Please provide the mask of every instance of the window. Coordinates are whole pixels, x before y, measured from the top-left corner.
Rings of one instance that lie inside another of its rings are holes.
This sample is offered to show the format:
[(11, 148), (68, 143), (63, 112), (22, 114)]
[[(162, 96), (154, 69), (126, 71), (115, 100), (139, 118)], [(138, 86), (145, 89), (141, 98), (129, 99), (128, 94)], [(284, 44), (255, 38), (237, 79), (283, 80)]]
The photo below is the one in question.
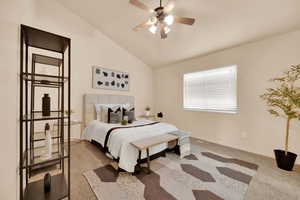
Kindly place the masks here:
[(184, 74), (184, 108), (189, 110), (202, 111), (214, 112), (235, 113), (237, 112), (237, 88), (236, 84), (237, 69), (236, 65), (232, 66), (203, 71), (188, 73)]

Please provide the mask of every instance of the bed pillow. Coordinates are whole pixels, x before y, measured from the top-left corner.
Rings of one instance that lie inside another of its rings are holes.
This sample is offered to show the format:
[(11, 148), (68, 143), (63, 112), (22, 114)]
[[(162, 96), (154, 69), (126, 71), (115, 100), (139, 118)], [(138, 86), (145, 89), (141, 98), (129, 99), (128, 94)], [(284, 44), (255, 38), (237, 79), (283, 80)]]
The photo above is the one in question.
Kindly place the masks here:
[(103, 122), (107, 122), (107, 116), (108, 108), (118, 109), (117, 108), (121, 105), (119, 104), (95, 104), (96, 118), (96, 120), (103, 121)]
[(123, 117), (124, 120), (124, 116), (127, 116), (128, 118), (128, 122), (130, 123), (136, 120), (135, 117), (135, 108), (131, 108), (129, 109), (124, 108), (122, 109), (123, 115), (122, 113)]
[(101, 122), (101, 104), (95, 104), (96, 119), (96, 120), (100, 120)]
[(126, 103), (122, 105), (122, 108), (129, 109), (133, 108), (133, 105), (132, 107), (130, 103)]
[(119, 109), (113, 110), (112, 108), (108, 108), (108, 116), (107, 123), (111, 123), (116, 124), (121, 122), (122, 118), (122, 114), (121, 107), (117, 108)]

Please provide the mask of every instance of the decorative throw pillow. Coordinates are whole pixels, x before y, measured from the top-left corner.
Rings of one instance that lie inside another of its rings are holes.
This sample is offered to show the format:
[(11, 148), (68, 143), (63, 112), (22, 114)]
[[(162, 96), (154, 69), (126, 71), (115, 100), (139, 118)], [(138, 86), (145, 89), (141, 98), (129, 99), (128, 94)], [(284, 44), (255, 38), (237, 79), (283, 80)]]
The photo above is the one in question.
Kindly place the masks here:
[(107, 123), (112, 123), (117, 124), (115, 123), (120, 123), (122, 119), (122, 114), (120, 106), (118, 109), (114, 111), (113, 109), (109, 108), (108, 109), (108, 119)]
[(123, 108), (123, 120), (125, 115), (126, 116), (128, 117), (128, 122), (131, 123), (136, 120), (135, 117), (135, 108), (127, 109)]

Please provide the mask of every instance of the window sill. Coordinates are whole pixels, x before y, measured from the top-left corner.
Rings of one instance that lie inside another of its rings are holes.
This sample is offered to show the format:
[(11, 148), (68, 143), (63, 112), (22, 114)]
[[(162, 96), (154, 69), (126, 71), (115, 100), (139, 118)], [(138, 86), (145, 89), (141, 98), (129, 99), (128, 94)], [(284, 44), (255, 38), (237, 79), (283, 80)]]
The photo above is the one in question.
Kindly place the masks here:
[(239, 112), (235, 111), (232, 111), (218, 110), (200, 109), (196, 108), (185, 108), (183, 109), (187, 111), (202, 112), (216, 113), (231, 114), (236, 114)]

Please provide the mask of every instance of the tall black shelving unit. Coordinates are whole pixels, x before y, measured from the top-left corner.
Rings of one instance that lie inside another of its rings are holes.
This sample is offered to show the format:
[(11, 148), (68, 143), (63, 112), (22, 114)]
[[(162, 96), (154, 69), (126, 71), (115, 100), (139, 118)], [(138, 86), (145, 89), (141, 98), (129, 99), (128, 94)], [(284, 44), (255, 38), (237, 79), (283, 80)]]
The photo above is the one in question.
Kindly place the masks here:
[[(47, 200), (70, 199), (70, 116), (71, 100), (70, 102), (71, 88), (70, 82), (71, 74), (71, 39), (44, 31), (33, 28), (25, 25), (21, 25), (20, 56), (20, 200), (28, 200), (43, 199)], [(49, 159), (42, 159), (38, 152), (37, 142), (42, 142), (45, 140), (44, 133), (36, 131), (36, 123), (50, 123), (54, 121), (57, 123), (57, 130), (53, 131), (52, 140), (56, 142), (53, 144), (52, 157)], [(42, 115), (42, 111), (35, 108), (36, 100), (36, 88), (48, 88), (55, 89), (57, 93), (57, 110), (51, 110), (51, 115), (46, 117)], [(49, 168), (56, 167), (51, 179), (51, 190), (47, 193), (44, 192), (44, 184), (43, 175), (38, 178), (33, 178), (33, 174), (42, 173), (46, 173)], [(48, 68), (54, 68), (55, 74), (50, 74), (36, 73), (37, 65)], [(53, 57), (42, 54), (53, 53), (59, 56)], [(31, 51), (37, 51), (40, 53), (28, 53)], [(64, 132), (67, 125), (67, 133)], [(31, 62), (28, 61), (31, 56)]]

